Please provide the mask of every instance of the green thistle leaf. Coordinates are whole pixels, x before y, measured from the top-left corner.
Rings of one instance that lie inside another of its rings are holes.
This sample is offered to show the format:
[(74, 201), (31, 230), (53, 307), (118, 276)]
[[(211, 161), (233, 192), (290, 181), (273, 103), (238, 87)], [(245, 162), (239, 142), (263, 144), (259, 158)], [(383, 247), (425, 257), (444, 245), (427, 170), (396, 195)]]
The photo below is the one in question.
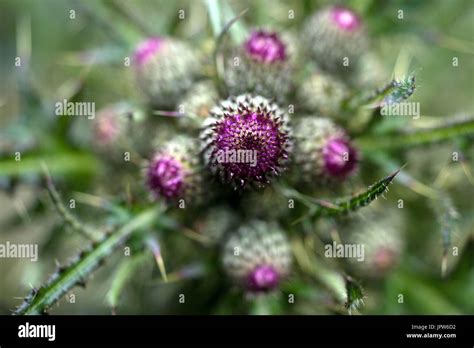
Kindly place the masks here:
[(443, 277), (446, 275), (448, 254), (450, 248), (452, 244), (452, 239), (453, 231), (456, 227), (459, 220), (459, 214), (456, 209), (450, 197), (444, 192), (440, 191), (437, 199), (432, 201), (432, 205), (433, 209), (436, 214), (439, 224), (441, 228), (441, 233), (443, 253), (442, 257), (441, 266), (441, 274)]
[(375, 149), (380, 150), (386, 150), (434, 143), (462, 136), (470, 135), (474, 135), (474, 117), (470, 116), (463, 119), (449, 122), (439, 126), (428, 129), (418, 130), (401, 134), (385, 135), (382, 137), (379, 135), (369, 135), (360, 137), (356, 140), (360, 150), (369, 152)]
[(385, 104), (390, 104), (399, 103), (409, 98), (414, 92), (416, 87), (415, 82), (415, 75), (410, 75), (399, 80), (394, 79), (382, 87), (368, 93), (359, 93), (352, 97), (346, 104), (352, 109), (355, 109), (373, 103), (376, 105), (382, 106)]
[(136, 230), (144, 228), (151, 225), (156, 218), (159, 211), (155, 208), (143, 212), (121, 228), (107, 237), (99, 243), (93, 244), (91, 249), (83, 252), (66, 267), (60, 267), (39, 290), (33, 289), (29, 295), (25, 298), (23, 303), (15, 310), (14, 315), (22, 315), (41, 314), (46, 313), (48, 309), (70, 290), (77, 285), (85, 286), (85, 281), (88, 276), (101, 265), (101, 264), (114, 250)]
[(364, 305), (364, 300), (365, 296), (362, 288), (359, 283), (355, 281), (352, 277), (346, 275), (345, 280), (347, 296), (347, 300), (344, 307), (348, 310), (349, 314), (352, 314), (352, 311), (356, 310)]
[[(237, 23), (240, 18), (248, 12), (248, 9), (245, 9), (238, 15), (229, 20), (226, 25), (222, 27), (216, 38), (216, 42), (213, 57), (214, 62), (216, 71), (216, 75), (215, 80), (216, 86), (221, 95), (227, 95), (226, 87), (224, 81), (224, 58), (221, 49), (225, 38), (227, 34), (233, 25)], [(209, 12), (212, 19), (219, 14), (215, 14), (217, 6), (217, 2), (209, 0), (208, 4)]]
[(392, 81), (390, 91), (383, 99), (383, 104), (390, 104), (399, 103), (409, 98), (414, 92), (416, 87), (415, 84), (415, 75), (411, 75), (406, 78), (401, 79), (400, 81), (394, 80)]
[(22, 157), (20, 161), (16, 161), (14, 158), (0, 161), (0, 177), (4, 177), (31, 174), (40, 174), (42, 170), (41, 166), (42, 162), (46, 163), (53, 176), (58, 175), (80, 175), (85, 176), (92, 175), (100, 169), (100, 163), (93, 155), (84, 153), (72, 152), (63, 152), (65, 153), (47, 154), (39, 154), (32, 157)]
[(46, 182), (47, 190), (56, 209), (66, 225), (70, 227), (71, 229), (80, 233), (88, 239), (94, 241), (98, 241), (101, 235), (93, 228), (89, 226), (70, 213), (68, 209), (64, 205), (61, 200), (60, 196), (55, 187), (46, 165), (43, 162), (43, 172), (44, 178)]
[(114, 313), (119, 303), (120, 297), (127, 281), (132, 277), (136, 269), (149, 259), (149, 253), (139, 253), (139, 254), (130, 258), (127, 258), (121, 262), (114, 276), (114, 278), (106, 297), (107, 298), (107, 302)]
[(388, 185), (390, 185), (401, 169), (400, 169), (372, 185), (365, 191), (359, 194), (353, 196), (347, 199), (339, 199), (334, 202), (330, 202), (305, 196), (292, 190), (285, 190), (284, 193), (289, 197), (300, 199), (305, 204), (309, 206), (309, 213), (293, 222), (293, 224), (301, 221), (306, 218), (318, 218), (322, 216), (335, 216), (347, 214), (360, 208), (366, 206), (383, 194), (388, 190)]

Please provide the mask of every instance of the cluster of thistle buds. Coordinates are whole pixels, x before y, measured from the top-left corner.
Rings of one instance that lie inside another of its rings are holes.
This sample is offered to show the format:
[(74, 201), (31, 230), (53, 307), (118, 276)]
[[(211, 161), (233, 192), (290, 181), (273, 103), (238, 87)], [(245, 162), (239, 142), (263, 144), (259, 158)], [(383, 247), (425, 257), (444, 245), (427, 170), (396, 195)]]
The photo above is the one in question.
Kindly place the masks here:
[[(151, 37), (138, 44), (134, 56), (134, 69), (138, 86), (151, 107), (177, 115), (174, 129), (177, 134), (159, 143), (149, 155), (143, 172), (144, 182), (152, 199), (173, 206), (179, 201), (202, 207), (213, 197), (235, 190), (241, 195), (273, 185), (277, 180), (284, 180), (292, 185), (309, 185), (314, 188), (331, 183), (341, 184), (356, 173), (360, 156), (348, 133), (339, 123), (341, 106), (348, 95), (349, 85), (339, 73), (345, 69), (344, 58), (349, 58), (350, 69), (357, 69), (357, 61), (368, 44), (361, 18), (350, 9), (338, 6), (321, 9), (309, 18), (300, 35), (303, 42), (299, 43), (296, 35), (269, 29), (254, 29), (243, 42), (224, 47), (224, 75), (219, 77), (225, 86), (225, 91), (219, 94), (216, 84), (203, 73), (207, 58), (189, 43), (170, 37)], [(250, 293), (274, 290), (290, 272), (291, 254), (289, 245), (283, 229), (276, 225), (249, 218), (240, 228), (222, 233), (223, 263), (226, 272), (234, 282)], [(112, 120), (110, 111), (97, 126), (97, 136), (109, 143), (123, 131), (123, 123)], [(302, 58), (311, 63), (314, 71), (298, 82), (298, 60)]]

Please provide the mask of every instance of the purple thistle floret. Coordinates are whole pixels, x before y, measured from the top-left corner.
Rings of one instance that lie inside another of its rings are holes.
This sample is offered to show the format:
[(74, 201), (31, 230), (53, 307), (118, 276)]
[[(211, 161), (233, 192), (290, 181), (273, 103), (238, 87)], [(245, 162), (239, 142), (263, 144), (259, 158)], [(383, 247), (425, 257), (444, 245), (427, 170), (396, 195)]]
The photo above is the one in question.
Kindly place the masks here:
[(150, 163), (147, 172), (147, 182), (150, 189), (157, 198), (161, 198), (162, 197), (169, 200), (179, 198), (183, 193), (185, 182), (185, 171), (181, 162), (171, 155), (158, 153)]
[(233, 150), (245, 150), (255, 154), (255, 163), (239, 163), (225, 162), (221, 163), (226, 173), (228, 173), (229, 177), (244, 180), (252, 179), (258, 181), (263, 182), (267, 173), (277, 174), (278, 165), (281, 158), (286, 158), (287, 155), (283, 145), (286, 141), (286, 136), (282, 133), (278, 124), (263, 114), (254, 113), (230, 115), (221, 122), (216, 128), (217, 136), (214, 152), (216, 156), (222, 151)]
[(249, 39), (244, 43), (245, 52), (252, 58), (258, 61), (265, 63), (270, 63), (281, 62), (285, 61), (287, 57), (285, 45), (280, 39), (276, 33), (260, 30), (252, 33)]
[(256, 267), (248, 276), (247, 281), (247, 290), (254, 292), (264, 292), (269, 291), (275, 289), (278, 285), (280, 280), (280, 276), (278, 272), (273, 266), (266, 265)]
[(342, 7), (335, 7), (331, 9), (330, 14), (331, 18), (336, 25), (341, 29), (347, 31), (354, 31), (358, 30), (361, 26), (361, 21), (358, 15), (350, 9)]
[(201, 134), (203, 149), (204, 161), (213, 174), (217, 175), (225, 182), (230, 183), (236, 188), (255, 184), (260, 187), (270, 182), (271, 177), (277, 176), (285, 169), (288, 162), (289, 153), (292, 149), (288, 115), (274, 103), (263, 97), (245, 94), (222, 101), (211, 110), (211, 115), (205, 121)]
[(338, 177), (343, 178), (352, 173), (357, 168), (358, 154), (354, 147), (352, 147), (348, 140), (338, 137), (329, 140), (324, 147), (322, 152), (326, 174), (331, 177)]
[(291, 247), (285, 233), (278, 225), (257, 220), (253, 220), (241, 225), (237, 230), (230, 234), (223, 246), (222, 262), (225, 273), (240, 287), (248, 294), (256, 294), (275, 290), (280, 284), (290, 274), (292, 261), (292, 256)]
[(137, 65), (141, 66), (147, 63), (163, 46), (165, 39), (158, 37), (153, 37), (145, 40), (139, 43), (135, 51), (134, 56), (134, 60)]
[(122, 132), (123, 130), (123, 122), (121, 122), (120, 115), (113, 107), (109, 107), (100, 111), (94, 124), (93, 133), (94, 131), (94, 141), (99, 145), (104, 146), (113, 145)]

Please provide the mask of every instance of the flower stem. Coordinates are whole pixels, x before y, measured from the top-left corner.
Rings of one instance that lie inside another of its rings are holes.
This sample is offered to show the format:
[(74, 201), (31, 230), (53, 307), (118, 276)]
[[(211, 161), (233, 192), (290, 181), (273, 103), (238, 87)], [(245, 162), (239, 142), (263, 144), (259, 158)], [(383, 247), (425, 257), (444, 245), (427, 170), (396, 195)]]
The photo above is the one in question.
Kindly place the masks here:
[(472, 117), (463, 121), (449, 124), (445, 126), (422, 130), (419, 130), (408, 133), (379, 136), (381, 135), (368, 135), (357, 138), (357, 143), (362, 151), (370, 152), (375, 149), (380, 150), (387, 150), (433, 143), (442, 141), (462, 136), (474, 134), (474, 118)]

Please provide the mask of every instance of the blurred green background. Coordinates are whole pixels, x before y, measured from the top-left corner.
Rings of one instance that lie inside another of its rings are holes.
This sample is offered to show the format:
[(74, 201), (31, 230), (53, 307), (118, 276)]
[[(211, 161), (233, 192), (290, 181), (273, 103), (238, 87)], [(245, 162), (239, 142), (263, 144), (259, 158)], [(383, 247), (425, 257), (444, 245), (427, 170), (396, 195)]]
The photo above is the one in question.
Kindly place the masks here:
[[(73, 132), (82, 127), (70, 118), (56, 118), (53, 104), (64, 99), (94, 101), (97, 109), (119, 101), (142, 106), (143, 101), (134, 86), (132, 74), (124, 62), (139, 41), (150, 35), (170, 35), (188, 40), (208, 53), (214, 43), (212, 25), (206, 9), (211, 1), (124, 1), (0, 0), (0, 186), (7, 189), (14, 179), (18, 184), (14, 194), (0, 192), (0, 242), (39, 243), (41, 259), (35, 263), (28, 260), (0, 259), (0, 315), (9, 313), (32, 286), (40, 285), (54, 269), (56, 260), (65, 261), (85, 246), (83, 239), (64, 229), (45, 192), (37, 187), (40, 161), (47, 157), (52, 171), (59, 173), (57, 184), (64, 198), (78, 191), (102, 195), (103, 164)], [(429, 186), (437, 181), (449, 195), (460, 216), (452, 237), (453, 244), (460, 247), (460, 257), (449, 257), (449, 274), (444, 280), (440, 276), (442, 245), (441, 229), (427, 198), (398, 183), (392, 185), (386, 199), (376, 203), (384, 209), (397, 209), (397, 201), (401, 196), (407, 202), (402, 214), (406, 227), (407, 249), (398, 268), (382, 282), (363, 284), (367, 291), (367, 306), (360, 312), (380, 314), (447, 314), (474, 313), (474, 191), (461, 166), (450, 165), (451, 153), (459, 146), (455, 141), (395, 154), (402, 164), (407, 162), (410, 176)], [(474, 2), (470, 0), (442, 1), (354, 1), (343, 2), (360, 12), (367, 24), (374, 50), (380, 57), (389, 81), (393, 71), (415, 72), (418, 88), (411, 100), (420, 102), (422, 118), (416, 126), (474, 111)], [(217, 271), (203, 279), (163, 284), (151, 257), (125, 288), (119, 313), (246, 313), (248, 305), (220, 281), (221, 274)], [(228, 1), (233, 13), (249, 8), (240, 25), (250, 28), (261, 26), (299, 30), (305, 18), (313, 11), (332, 2), (303, 0), (289, 1)], [(96, 273), (85, 289), (75, 288), (76, 303), (70, 303), (64, 298), (52, 314), (110, 314), (105, 300), (118, 258), (116, 254)], [(279, 308), (281, 313), (307, 314), (332, 313), (324, 304), (324, 290), (304, 276), (289, 287), (298, 288), (304, 299), (295, 305)], [(176, 271), (185, 264), (178, 259), (173, 259), (173, 246), (190, 252), (188, 261), (200, 258), (191, 240), (168, 235), (164, 257), (171, 259), (168, 266)], [(374, 169), (373, 164), (362, 165), (363, 182), (371, 183), (385, 173)], [(100, 220), (98, 211), (79, 205), (75, 213), (93, 222)], [(190, 289), (193, 294), (186, 306), (179, 306), (174, 299), (177, 294)], [(26, 153), (19, 166), (13, 160), (16, 150)], [(399, 293), (405, 294), (405, 303), (399, 304), (396, 298)], [(216, 261), (210, 256), (205, 261), (217, 269)], [(472, 159), (474, 150), (468, 147), (465, 158)], [(294, 10), (295, 18), (288, 20), (289, 10)], [(15, 66), (15, 57), (21, 57), (21, 66)], [(459, 66), (452, 66), (453, 56), (458, 58)], [(403, 19), (397, 19), (399, 9), (403, 11)], [(179, 10), (184, 10), (184, 19), (179, 18)]]

